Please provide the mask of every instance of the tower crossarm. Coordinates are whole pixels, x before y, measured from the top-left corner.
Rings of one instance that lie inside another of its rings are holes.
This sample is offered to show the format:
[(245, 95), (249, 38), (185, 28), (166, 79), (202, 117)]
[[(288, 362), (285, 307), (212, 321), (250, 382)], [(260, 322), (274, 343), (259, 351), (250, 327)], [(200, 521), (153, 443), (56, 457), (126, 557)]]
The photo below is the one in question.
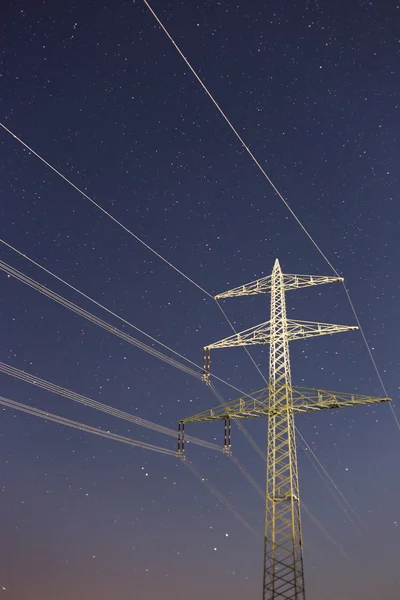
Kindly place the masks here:
[[(318, 285), (338, 282), (345, 280), (340, 277), (293, 274), (282, 274), (284, 287), (284, 291), (288, 291), (296, 289)], [(270, 275), (256, 280), (234, 288), (215, 296), (215, 299), (225, 299), (227, 298), (269, 293), (271, 292), (272, 276)]]
[[(287, 319), (287, 341), (293, 341), (299, 339), (304, 339), (316, 336), (332, 334), (359, 329), (358, 327), (297, 320)], [(270, 321), (265, 322), (206, 346), (207, 350), (250, 345), (268, 344), (271, 342), (270, 329)]]
[[(298, 386), (291, 386), (293, 402), (291, 410), (294, 413), (314, 412), (322, 410), (336, 409), (353, 406), (366, 405), (392, 401), (387, 397), (377, 397), (352, 393), (331, 391), (314, 388), (309, 388)], [(247, 395), (243, 396), (219, 406), (204, 411), (181, 420), (182, 423), (210, 421), (229, 419), (235, 419), (265, 417), (270, 413), (268, 401), (270, 387), (267, 387)], [(274, 415), (280, 412), (275, 406)]]
[(336, 333), (339, 333), (347, 331), (357, 330), (358, 326), (351, 326), (332, 324), (316, 322), (306, 321), (287, 319), (287, 331), (288, 341), (291, 341), (299, 339), (305, 339), (311, 337)]
[(271, 276), (267, 276), (237, 287), (217, 295), (213, 298), (218, 299), (224, 299), (226, 298), (253, 295), (270, 292), (271, 288)]
[(344, 279), (340, 277), (325, 276), (307, 275), (287, 274), (283, 274), (284, 283), (284, 287), (285, 291), (287, 291), (307, 287), (344, 281)]
[(318, 389), (292, 386), (293, 410), (295, 413), (310, 412), (323, 410), (334, 409), (362, 405), (366, 405), (392, 401), (387, 397), (377, 397), (350, 393), (342, 392), (330, 391)]
[(259, 344), (267, 344), (270, 340), (270, 322), (267, 321), (238, 333), (211, 344), (206, 347), (207, 350), (222, 348)]

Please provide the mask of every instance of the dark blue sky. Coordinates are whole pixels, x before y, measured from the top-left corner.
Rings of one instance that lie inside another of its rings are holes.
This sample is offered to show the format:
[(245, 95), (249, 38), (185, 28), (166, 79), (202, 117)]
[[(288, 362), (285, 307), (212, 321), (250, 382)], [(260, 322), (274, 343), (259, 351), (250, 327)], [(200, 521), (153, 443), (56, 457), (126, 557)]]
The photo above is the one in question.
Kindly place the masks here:
[[(22, 2), (8, 2), (2, 9), (2, 122), (143, 240), (212, 294), (269, 274), (277, 256), (285, 273), (333, 274), (249, 158), (142, 2)], [(398, 56), (398, 1), (289, 1), (187, 2), (154, 0), (151, 4), (250, 147), (337, 270), (344, 276), (388, 391), (396, 401), (400, 384), (398, 280), (399, 175)], [(0, 599), (8, 600), (128, 600), (228, 598), (258, 598), (261, 594), (263, 544), (236, 520), (178, 460), (99, 438), (6, 409), (1, 415)], [(164, 343), (201, 365), (203, 346), (232, 333), (214, 302), (128, 235), (3, 131), (1, 135), (1, 238)], [(400, 512), (399, 433), (387, 404), (298, 417), (297, 427), (358, 516), (343, 511), (299, 447), (300, 492), (305, 504), (330, 535), (325, 535), (304, 512), (305, 576), (309, 600), (399, 599)], [(83, 320), (3, 273), (1, 277), (2, 361), (110, 405), (175, 429), (178, 420), (217, 403), (204, 385)], [(359, 332), (295, 343), (291, 345), (293, 382), (302, 385), (377, 395), (383, 394)], [(83, 407), (2, 375), (1, 395), (73, 419), (162, 446), (174, 447), (174, 440)], [(186, 453), (262, 537), (263, 501), (226, 457), (190, 445)], [(353, 325), (355, 320), (341, 284), (294, 292), (287, 297), (289, 317)], [(263, 381), (241, 349), (214, 352), (213, 371), (248, 393), (263, 386)], [(118, 322), (1, 245), (1, 259), (118, 327)], [(226, 301), (223, 306), (239, 331), (269, 318), (267, 296)], [(233, 451), (263, 488), (264, 464), (236, 429), (233, 435)], [(189, 426), (189, 433), (222, 443), (222, 424)], [(266, 442), (266, 421), (247, 424), (262, 449)], [(251, 352), (265, 374), (268, 370), (268, 348)], [(222, 383), (218, 388), (227, 401), (236, 394)]]

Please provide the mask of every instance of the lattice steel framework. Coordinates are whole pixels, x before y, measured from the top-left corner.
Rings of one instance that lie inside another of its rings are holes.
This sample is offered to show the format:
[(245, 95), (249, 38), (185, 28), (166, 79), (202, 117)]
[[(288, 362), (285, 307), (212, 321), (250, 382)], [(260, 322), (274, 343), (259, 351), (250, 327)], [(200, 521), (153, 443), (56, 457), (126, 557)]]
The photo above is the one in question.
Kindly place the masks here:
[(204, 350), (204, 379), (209, 383), (210, 349), (268, 343), (270, 347), (269, 370), (269, 384), (267, 388), (212, 409), (180, 421), (178, 435), (178, 453), (182, 455), (184, 448), (184, 424), (190, 422), (224, 419), (224, 448), (230, 453), (230, 419), (268, 416), (268, 434), (266, 468), (266, 489), (264, 551), (263, 600), (304, 600), (305, 596), (296, 441), (294, 417), (296, 413), (389, 401), (389, 398), (380, 398), (292, 386), (290, 366), (289, 341), (357, 329), (357, 327), (297, 321), (286, 318), (285, 291), (340, 281), (342, 278), (284, 274), (277, 259), (270, 276), (217, 295), (216, 299), (264, 293), (271, 293), (270, 321), (244, 331), (207, 346)]

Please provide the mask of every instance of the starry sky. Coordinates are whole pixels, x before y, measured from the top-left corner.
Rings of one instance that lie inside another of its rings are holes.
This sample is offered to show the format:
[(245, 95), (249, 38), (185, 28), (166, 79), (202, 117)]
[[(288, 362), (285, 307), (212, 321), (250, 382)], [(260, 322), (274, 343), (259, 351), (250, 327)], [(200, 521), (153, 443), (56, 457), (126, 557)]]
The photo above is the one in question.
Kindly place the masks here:
[[(145, 6), (140, 0), (39, 2), (14, 0), (2, 6), (2, 122), (133, 232), (212, 295), (270, 273), (276, 256), (287, 273), (333, 275), (329, 268), (250, 159)], [(389, 395), (396, 401), (400, 385), (398, 282), (399, 175), (394, 163), (399, 156), (398, 67), (399, 3), (394, 0), (345, 0), (212, 1), (153, 0), (152, 6), (261, 163), (346, 282)], [(0, 411), (0, 598), (6, 600), (143, 600), (217, 597), (223, 600), (261, 597), (263, 502), (226, 455), (188, 444), (186, 453), (200, 471), (233, 505), (259, 536), (246, 529), (177, 458), (130, 447), (7, 409)], [(1, 238), (138, 327), (200, 365), (203, 346), (232, 333), (214, 301), (151, 253), (2, 130), (1, 135)], [(400, 514), (399, 433), (388, 404), (298, 416), (297, 427), (338, 488), (325, 485), (303, 445), (298, 448), (301, 499), (326, 532), (303, 512), (305, 579), (309, 600), (399, 599)], [(122, 410), (175, 429), (178, 420), (217, 404), (207, 386), (84, 320), (1, 272), (1, 361)], [(382, 390), (359, 331), (291, 344), (292, 376), (295, 384), (380, 396)], [(123, 435), (174, 449), (174, 440), (1, 375), (1, 396)], [(287, 296), (288, 317), (352, 325), (356, 323), (341, 283), (293, 292)], [(214, 352), (212, 372), (248, 393), (265, 384), (242, 349)], [(117, 327), (116, 320), (2, 245), (1, 259)], [(268, 296), (226, 300), (223, 306), (238, 331), (269, 319)], [(263, 488), (264, 463), (237, 429), (233, 430), (233, 453)], [(222, 445), (224, 428), (220, 422), (188, 425), (187, 432)], [(265, 449), (267, 428), (262, 419), (245, 423), (259, 445)], [(265, 375), (268, 371), (268, 347), (256, 347), (251, 353)], [(228, 400), (238, 394), (220, 382), (217, 390)]]

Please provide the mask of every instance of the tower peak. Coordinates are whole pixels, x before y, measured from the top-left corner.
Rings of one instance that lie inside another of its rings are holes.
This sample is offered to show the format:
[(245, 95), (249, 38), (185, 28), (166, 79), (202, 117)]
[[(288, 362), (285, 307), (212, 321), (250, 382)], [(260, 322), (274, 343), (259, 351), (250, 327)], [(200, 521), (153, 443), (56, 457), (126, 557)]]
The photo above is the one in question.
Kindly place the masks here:
[(276, 258), (274, 264), (273, 271), (277, 270), (281, 271), (281, 268), (278, 258)]

